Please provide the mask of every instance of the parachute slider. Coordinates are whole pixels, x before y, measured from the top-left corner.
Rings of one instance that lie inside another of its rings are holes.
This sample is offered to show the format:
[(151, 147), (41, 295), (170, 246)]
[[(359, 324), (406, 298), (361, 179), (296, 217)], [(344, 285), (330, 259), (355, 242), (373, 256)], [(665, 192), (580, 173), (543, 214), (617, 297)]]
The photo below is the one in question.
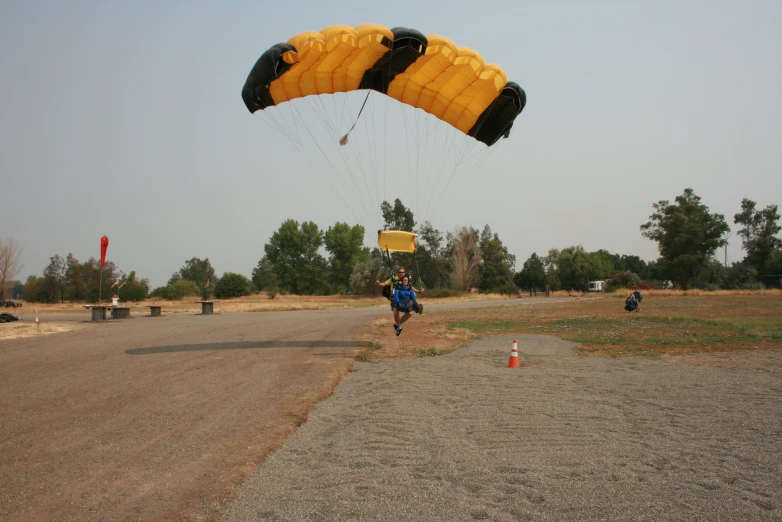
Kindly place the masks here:
[(378, 245), (382, 251), (389, 252), (404, 252), (411, 253), (415, 252), (415, 242), (416, 234), (411, 232), (392, 230), (378, 230)]

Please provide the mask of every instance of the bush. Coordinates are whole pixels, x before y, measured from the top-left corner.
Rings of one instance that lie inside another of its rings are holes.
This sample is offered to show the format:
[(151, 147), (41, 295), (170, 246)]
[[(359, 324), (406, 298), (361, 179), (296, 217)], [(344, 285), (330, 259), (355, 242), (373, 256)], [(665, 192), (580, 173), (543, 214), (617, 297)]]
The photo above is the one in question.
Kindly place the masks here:
[(174, 284), (163, 287), (159, 287), (155, 289), (150, 293), (150, 297), (157, 297), (162, 299), (175, 300), (180, 300), (187, 296), (198, 296), (200, 292), (196, 283), (192, 281), (182, 280), (178, 280)]
[(651, 290), (656, 288), (655, 284), (649, 281), (639, 281), (638, 285), (637, 283), (637, 288), (640, 290)]
[(249, 295), (251, 291), (252, 285), (249, 279), (243, 275), (229, 272), (226, 272), (219, 280), (215, 286), (214, 291), (215, 296), (219, 299), (226, 299), (245, 296)]
[(376, 280), (385, 280), (386, 278), (381, 278), (381, 274), (383, 270), (383, 265), (381, 260), (377, 258), (373, 258), (368, 261), (356, 264), (350, 277), (350, 283), (353, 290), (356, 294), (363, 295), (377, 295), (380, 289), (374, 284)]
[(436, 288), (434, 289), (426, 289), (425, 293), (421, 297), (433, 298), (437, 298), (458, 297), (467, 294), (467, 292), (458, 289), (446, 288)]
[(148, 294), (148, 290), (145, 285), (138, 283), (130, 283), (118, 291), (122, 300), (129, 301), (138, 302), (147, 298)]

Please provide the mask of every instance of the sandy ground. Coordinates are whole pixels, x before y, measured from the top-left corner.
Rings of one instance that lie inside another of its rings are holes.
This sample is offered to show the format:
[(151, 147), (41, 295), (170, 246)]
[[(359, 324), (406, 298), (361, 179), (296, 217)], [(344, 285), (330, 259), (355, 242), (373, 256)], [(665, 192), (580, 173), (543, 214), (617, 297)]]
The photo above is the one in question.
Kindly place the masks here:
[(781, 520), (782, 510), (782, 351), (763, 351), (662, 358), (588, 358), (575, 355), (573, 344), (550, 337), (518, 336), (523, 369), (507, 369), (511, 336), (485, 338), (465, 348), (441, 357), (359, 363), (328, 400), (321, 402), (301, 428), (250, 477), (224, 511), (224, 520), (427, 520)]
[[(362, 332), (379, 315), (389, 314), (386, 307), (339, 310), (217, 314), (209, 316), (182, 313), (90, 323), (88, 311), (75, 309), (57, 315), (63, 322), (54, 323), (42, 312), (40, 325), (5, 323), (0, 331), (8, 333), (0, 342), (0, 520), (201, 520), (214, 518), (239, 484), (302, 423), (316, 403), (329, 396), (350, 369), (365, 343), (360, 340)], [(496, 305), (496, 301), (442, 305), (451, 307)], [(519, 299), (505, 303), (524, 304)]]

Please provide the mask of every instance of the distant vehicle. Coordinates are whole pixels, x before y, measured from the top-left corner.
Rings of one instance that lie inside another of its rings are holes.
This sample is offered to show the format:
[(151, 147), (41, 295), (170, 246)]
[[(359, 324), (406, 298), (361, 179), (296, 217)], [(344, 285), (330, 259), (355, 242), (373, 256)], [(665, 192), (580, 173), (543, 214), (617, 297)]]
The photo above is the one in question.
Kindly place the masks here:
[(592, 282), (588, 282), (587, 289), (588, 292), (600, 292), (605, 290), (606, 288), (606, 282), (604, 281), (590, 281)]
[(23, 306), (22, 303), (15, 301), (14, 301), (8, 300), (10, 301), (5, 301), (4, 306), (14, 308)]
[(0, 314), (0, 323), (5, 323), (9, 322), (18, 321), (21, 319), (18, 316), (11, 314), (3, 312), (1, 313)]

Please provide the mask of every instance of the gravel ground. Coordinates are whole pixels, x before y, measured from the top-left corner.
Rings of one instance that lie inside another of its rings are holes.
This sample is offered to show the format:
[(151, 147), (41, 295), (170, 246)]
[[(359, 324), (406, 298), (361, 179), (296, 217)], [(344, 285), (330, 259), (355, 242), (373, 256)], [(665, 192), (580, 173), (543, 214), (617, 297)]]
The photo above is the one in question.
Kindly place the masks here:
[(512, 335), (483, 339), (446, 356), (412, 360), (359, 363), (329, 399), (318, 404), (306, 424), (248, 478), (222, 512), (224, 520), (662, 520), (782, 520), (782, 351), (748, 352), (654, 360), (639, 358), (606, 359), (577, 356), (573, 344), (550, 337), (518, 336), (522, 369), (506, 369)]

